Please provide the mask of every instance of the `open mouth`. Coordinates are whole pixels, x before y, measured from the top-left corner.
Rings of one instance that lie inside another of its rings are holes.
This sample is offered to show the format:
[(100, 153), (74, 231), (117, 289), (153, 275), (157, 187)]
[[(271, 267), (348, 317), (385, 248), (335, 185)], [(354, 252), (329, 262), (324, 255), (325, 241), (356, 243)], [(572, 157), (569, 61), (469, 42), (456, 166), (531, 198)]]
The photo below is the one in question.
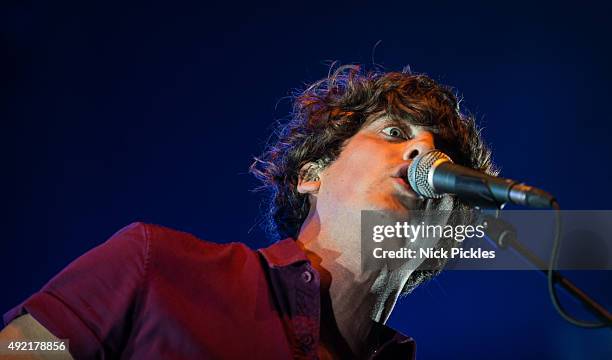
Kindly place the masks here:
[(421, 198), (412, 188), (408, 181), (407, 176), (408, 169), (411, 163), (406, 163), (397, 169), (397, 171), (392, 175), (397, 185), (402, 188), (403, 192), (405, 192), (410, 195), (416, 198)]
[(402, 192), (406, 193), (412, 197), (420, 199), (421, 197), (415, 192), (414, 191), (408, 182), (406, 178), (402, 177), (394, 177), (394, 179), (396, 183), (401, 188)]

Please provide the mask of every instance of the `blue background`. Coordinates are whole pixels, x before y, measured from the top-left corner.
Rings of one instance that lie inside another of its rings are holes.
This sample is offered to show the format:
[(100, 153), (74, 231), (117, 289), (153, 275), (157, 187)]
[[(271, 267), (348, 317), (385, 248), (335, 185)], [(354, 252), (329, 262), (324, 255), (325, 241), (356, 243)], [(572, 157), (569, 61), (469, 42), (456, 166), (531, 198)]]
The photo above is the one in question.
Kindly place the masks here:
[[(288, 93), (326, 75), (329, 62), (379, 64), (396, 71), (407, 65), (459, 90), (465, 107), (477, 116), (504, 175), (544, 188), (556, 195), (564, 209), (611, 209), (609, 156), (612, 152), (610, 104), (612, 15), (610, 5), (581, 2), (470, 3), (437, 1), (428, 6), (420, 2), (263, 2), (205, 4), (200, 1), (179, 5), (158, 3), (50, 2), (4, 1), (0, 10), (0, 98), (3, 223), (0, 270), (3, 280), (0, 308), (4, 311), (26, 298), (73, 259), (108, 238), (118, 229), (136, 220), (167, 225), (216, 242), (243, 241), (256, 248), (267, 242), (259, 225), (263, 195), (252, 191), (258, 183), (246, 172), (253, 156), (262, 152), (274, 121), (288, 116)], [(448, 271), (399, 302), (389, 324), (417, 339), (420, 359), (472, 358), (612, 359), (612, 331), (608, 330), (582, 330), (563, 322), (549, 302), (544, 277), (534, 271), (453, 272)], [(611, 272), (574, 272), (568, 276), (612, 310)], [(589, 317), (565, 295), (561, 298), (578, 316)]]

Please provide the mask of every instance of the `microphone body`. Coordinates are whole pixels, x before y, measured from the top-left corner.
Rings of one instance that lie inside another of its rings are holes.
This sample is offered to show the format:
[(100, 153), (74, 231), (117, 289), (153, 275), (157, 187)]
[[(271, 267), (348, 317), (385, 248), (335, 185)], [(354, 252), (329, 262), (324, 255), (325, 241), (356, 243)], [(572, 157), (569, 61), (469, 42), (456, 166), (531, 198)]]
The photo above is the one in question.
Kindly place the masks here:
[(438, 198), (445, 194), (454, 194), (460, 198), (476, 206), (501, 208), (506, 202), (525, 206), (541, 208), (550, 208), (555, 199), (552, 195), (544, 191), (518, 182), (514, 180), (488, 175), (470, 168), (454, 164), (447, 155), (437, 150), (432, 151), (419, 155), (412, 162), (408, 170), (408, 181), (416, 193), (426, 198)]

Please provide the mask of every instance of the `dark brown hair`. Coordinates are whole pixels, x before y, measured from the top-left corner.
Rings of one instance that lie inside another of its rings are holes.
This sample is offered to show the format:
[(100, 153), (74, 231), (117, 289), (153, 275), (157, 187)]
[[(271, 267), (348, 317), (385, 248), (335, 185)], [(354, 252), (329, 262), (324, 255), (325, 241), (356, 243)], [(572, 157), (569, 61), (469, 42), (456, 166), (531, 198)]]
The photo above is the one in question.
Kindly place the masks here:
[[(275, 238), (296, 237), (302, 224), (309, 212), (309, 204), (306, 196), (297, 192), (298, 177), (301, 167), (308, 162), (314, 162), (325, 168), (338, 157), (346, 141), (359, 131), (368, 116), (382, 112), (397, 118), (410, 120), (413, 124), (425, 126), (435, 134), (436, 146), (448, 154), (456, 163), (492, 174), (496, 173), (492, 164), (490, 151), (483, 142), (473, 117), (462, 114), (458, 100), (451, 88), (437, 83), (426, 75), (412, 73), (406, 69), (401, 72), (365, 72), (357, 65), (346, 65), (338, 68), (326, 78), (316, 82), (294, 96), (293, 112), (289, 121), (281, 125), (277, 132), (277, 138), (260, 157), (256, 158), (250, 170), (263, 184), (262, 188), (270, 192), (267, 224)], [(455, 209), (467, 208), (466, 204), (455, 200)]]

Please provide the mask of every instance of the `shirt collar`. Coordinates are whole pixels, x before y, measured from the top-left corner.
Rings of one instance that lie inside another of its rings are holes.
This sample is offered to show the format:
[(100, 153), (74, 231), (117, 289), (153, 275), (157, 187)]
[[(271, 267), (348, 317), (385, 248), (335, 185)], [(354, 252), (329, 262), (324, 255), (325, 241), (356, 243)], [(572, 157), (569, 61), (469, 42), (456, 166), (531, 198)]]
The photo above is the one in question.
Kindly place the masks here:
[(300, 262), (308, 261), (308, 260), (304, 252), (298, 245), (294, 239), (290, 238), (286, 238), (273, 244), (269, 247), (258, 250), (263, 256), (267, 263), (268, 267), (272, 268), (277, 267), (282, 267), (294, 264)]
[[(413, 339), (383, 324), (377, 323), (373, 321), (373, 326), (367, 340), (371, 345), (375, 351), (370, 355), (370, 359), (384, 359), (391, 358), (414, 359), (416, 345)], [(269, 268), (278, 268), (309, 261), (305, 253), (299, 246), (293, 238), (287, 238), (273, 244), (266, 248), (259, 249), (258, 251), (264, 258)]]

